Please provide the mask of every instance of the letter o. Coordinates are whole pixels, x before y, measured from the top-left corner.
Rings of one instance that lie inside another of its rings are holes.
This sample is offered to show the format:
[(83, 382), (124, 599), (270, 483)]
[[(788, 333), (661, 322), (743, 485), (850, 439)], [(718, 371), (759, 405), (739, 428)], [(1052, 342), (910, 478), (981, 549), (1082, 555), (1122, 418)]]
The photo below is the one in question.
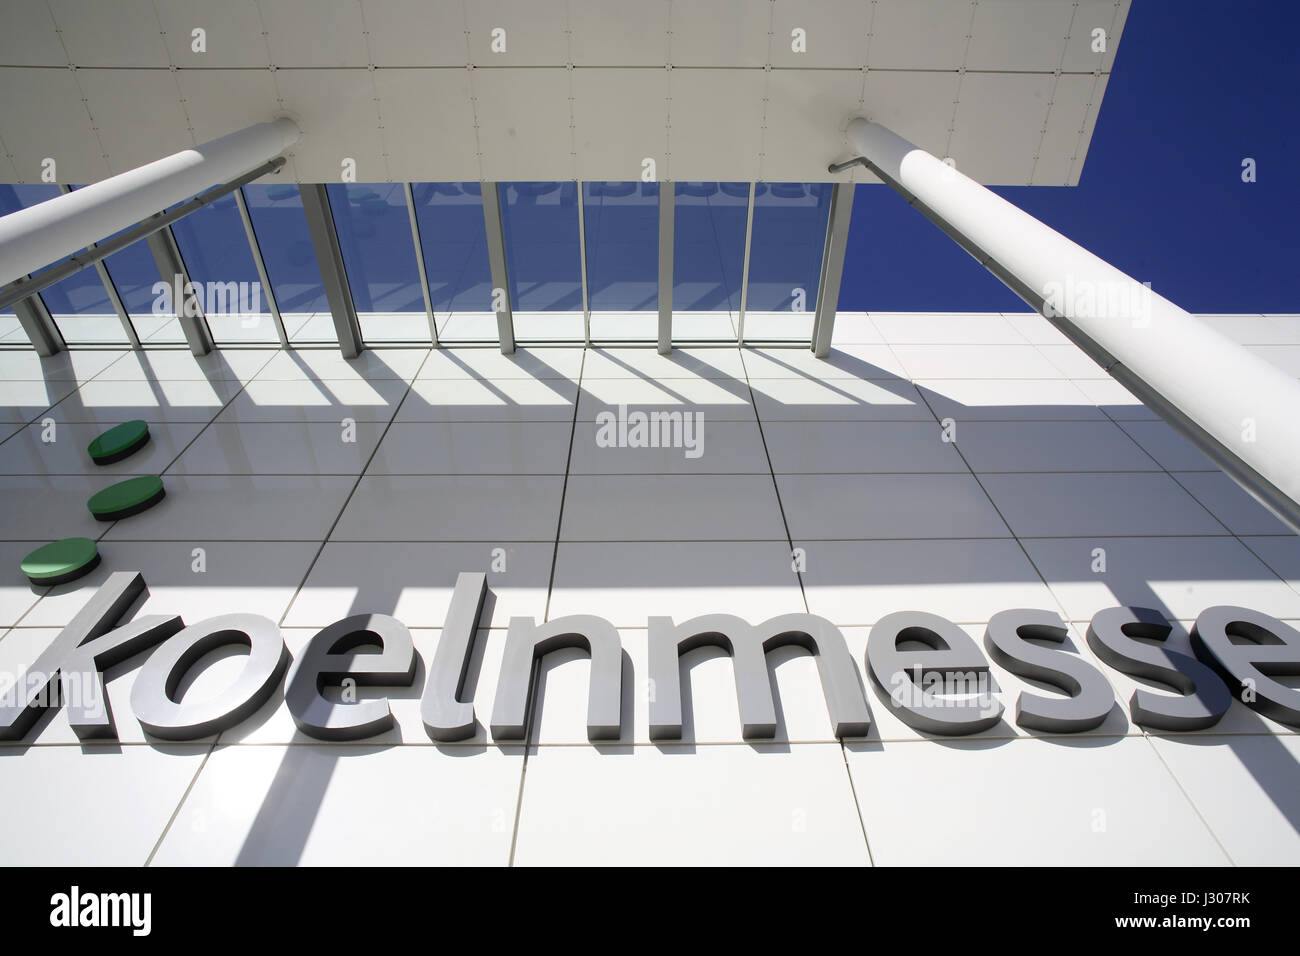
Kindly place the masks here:
[[(290, 657), (277, 624), (267, 618), (251, 614), (228, 614), (205, 620), (179, 631), (155, 650), (138, 673), (131, 695), (131, 706), (142, 726), (152, 735), (166, 740), (193, 740), (226, 730), (249, 716), (266, 702), (281, 678)], [(186, 674), (205, 655), (218, 648), (232, 645), (248, 646), (251, 651), (237, 680), (219, 696), (200, 702), (182, 703), (174, 696)]]

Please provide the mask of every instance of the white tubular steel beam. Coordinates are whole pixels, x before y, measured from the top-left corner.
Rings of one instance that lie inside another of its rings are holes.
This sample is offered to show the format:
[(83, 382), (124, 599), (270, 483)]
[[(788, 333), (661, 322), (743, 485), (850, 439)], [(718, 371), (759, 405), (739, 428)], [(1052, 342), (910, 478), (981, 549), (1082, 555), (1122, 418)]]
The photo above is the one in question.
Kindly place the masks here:
[(1300, 382), (1294, 379), (1046, 225), (883, 126), (858, 117), (847, 127), (848, 140), (878, 175), (1093, 358), (1117, 380), (1197, 446), (1243, 488), (1293, 528), (1300, 531)]
[(92, 245), (202, 191), (234, 179), (275, 157), (299, 139), (299, 129), (290, 119), (282, 118), (241, 130), (0, 218), (0, 286)]

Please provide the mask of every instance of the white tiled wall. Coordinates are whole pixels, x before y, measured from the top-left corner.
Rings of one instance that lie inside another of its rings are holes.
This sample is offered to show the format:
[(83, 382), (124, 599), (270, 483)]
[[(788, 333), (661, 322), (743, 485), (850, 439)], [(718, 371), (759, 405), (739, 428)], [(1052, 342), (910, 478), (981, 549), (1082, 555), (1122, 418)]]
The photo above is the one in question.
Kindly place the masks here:
[[(586, 742), (587, 659), (572, 650), (545, 659), (527, 746), (498, 746), (483, 726), (464, 744), (433, 744), (419, 720), (423, 665), (413, 687), (388, 691), (397, 728), (356, 745), (316, 743), (297, 732), (279, 698), (219, 738), (178, 746), (148, 739), (133, 718), (128, 698), (139, 660), (108, 675), (121, 744), (78, 745), (62, 713), (46, 717), (22, 744), (0, 746), (0, 861), (8, 863), (518, 863), (1063, 863), (1300, 863), (1300, 736), (1238, 703), (1212, 732), (1150, 736), (1129, 721), (1126, 701), (1139, 684), (1098, 662), (1082, 638), (1092, 612), (1121, 602), (1157, 608), (1176, 624), (1172, 644), (1186, 651), (1188, 626), (1205, 606), (1229, 602), (1300, 622), (1300, 542), (1036, 315), (851, 313), (838, 316), (835, 353), (825, 362), (800, 349), (538, 349), (376, 350), (348, 362), (335, 350), (227, 350), (197, 360), (184, 351), (79, 351), (40, 361), (31, 351), (0, 351), (0, 672), (24, 669), (113, 570), (142, 570), (151, 592), (140, 611), (201, 618), (241, 610), (274, 618), (296, 653), (319, 627), (355, 612), (389, 612), (412, 628), (423, 661), (433, 656), (458, 571), (487, 570), (491, 592), (469, 677), (481, 726), (488, 722), (509, 617), (602, 614), (619, 627), (625, 654), (623, 739), (605, 745)], [(1101, 668), (1118, 700), (1102, 727), (1070, 738), (1032, 734), (1013, 724), (1015, 695), (1051, 691), (992, 666), (1008, 717), (966, 740), (938, 740), (904, 725), (866, 677), (862, 658), (872, 624), (892, 610), (925, 609), (952, 619), (979, 641), (991, 614), (1014, 607), (1053, 609), (1071, 624), (1071, 650)], [(768, 662), (778, 697), (778, 737), (767, 744), (742, 741), (730, 659), (712, 648), (685, 655), (685, 739), (657, 745), (648, 736), (646, 617), (727, 612), (752, 620), (807, 610), (840, 625), (863, 677), (874, 720), (869, 737), (838, 743), (829, 724), (815, 661), (795, 648), (773, 652)], [(598, 447), (598, 414), (623, 404), (703, 413), (703, 451)], [(40, 543), (72, 534), (99, 538), (104, 565), (83, 581), (32, 589), (17, 571), (21, 557)], [(1300, 316), (1217, 316), (1206, 319), (1276, 364), (1300, 374)], [(155, 510), (108, 526), (93, 521), (83, 503), (115, 475), (162, 473), (169, 495)], [(142, 454), (102, 470), (89, 465), (83, 448), (102, 427), (134, 416), (150, 421), (153, 442)], [(186, 695), (216, 693), (240, 663), (224, 654), (196, 676)], [(56, 442), (42, 441), (45, 419), (55, 422)]]

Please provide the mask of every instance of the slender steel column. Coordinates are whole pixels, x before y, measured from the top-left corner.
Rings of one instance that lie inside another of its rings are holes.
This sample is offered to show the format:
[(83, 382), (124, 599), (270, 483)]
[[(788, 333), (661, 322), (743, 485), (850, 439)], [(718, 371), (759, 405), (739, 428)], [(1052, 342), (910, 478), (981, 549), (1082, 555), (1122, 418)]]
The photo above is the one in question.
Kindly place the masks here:
[(342, 354), (348, 358), (355, 358), (364, 350), (364, 344), (329, 203), (326, 187), (322, 184), (299, 185), (299, 190), (323, 284)]
[(1300, 430), (1294, 420), (1300, 401), (1299, 382), (989, 190), (880, 125), (858, 117), (849, 124), (848, 140), (866, 159), (871, 169), (1138, 397), (1217, 464), (1245, 490), (1293, 528), (1300, 531)]
[(38, 294), (13, 303), (14, 312), (37, 354), (44, 357), (51, 356), (66, 347), (62, 336)]
[(298, 140), (299, 132), (294, 122), (283, 118), (235, 132), (0, 218), (0, 286), (35, 271), (215, 185), (227, 182), (278, 155)]
[(657, 351), (661, 354), (671, 354), (672, 346), (673, 277), (675, 206), (675, 185), (672, 181), (659, 182), (658, 300), (658, 342)]
[(584, 346), (591, 347), (591, 332), (590, 313), (587, 278), (587, 270), (585, 232), (585, 209), (583, 193), (584, 189), (582, 181), (577, 181), (577, 188), (581, 287), (584, 321)]
[(486, 237), (493, 287), (493, 305), (497, 318), (500, 348), (503, 354), (513, 354), (515, 350), (515, 340), (511, 299), (498, 186), (497, 182), (484, 182), (481, 189), (485, 222)]
[(742, 284), (740, 295), (737, 336), (738, 345), (744, 346), (744, 325), (747, 302), (747, 291), (749, 275), (752, 233), (756, 188), (756, 183), (752, 182), (749, 185), (749, 194), (744, 246), (744, 255), (742, 267)]
[(194, 355), (204, 355), (212, 350), (213, 342), (204, 314), (202, 305), (198, 298), (190, 295), (191, 281), (179, 252), (171, 228), (167, 226), (150, 234), (147, 241), (155, 262), (164, 281), (169, 283), (172, 290), (172, 306), (190, 349)]
[(852, 183), (837, 183), (833, 185), (811, 340), (811, 349), (817, 358), (826, 358), (830, 351), (841, 283), (855, 187)]
[(286, 349), (289, 345), (287, 333), (269, 278), (268, 274), (242, 189), (235, 189), (234, 194), (241, 221), (243, 225), (262, 288), (271, 313), (281, 347)]
[(429, 323), (432, 344), (436, 347), (440, 346), (430, 288), (428, 282), (421, 237), (411, 183), (403, 183), (404, 192), (410, 223), (418, 273)]

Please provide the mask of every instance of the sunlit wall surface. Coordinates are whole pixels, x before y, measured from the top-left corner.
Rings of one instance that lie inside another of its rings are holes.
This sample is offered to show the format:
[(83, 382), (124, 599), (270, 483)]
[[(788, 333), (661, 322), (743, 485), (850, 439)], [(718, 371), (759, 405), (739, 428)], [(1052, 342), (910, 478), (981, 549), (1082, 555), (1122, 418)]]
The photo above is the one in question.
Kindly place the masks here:
[(421, 285), (403, 184), (398, 183), (331, 184), (326, 188), (363, 339), (368, 342), (429, 341), (430, 331)]
[(246, 205), (275, 299), (290, 343), (336, 342), (337, 338), (303, 208), (298, 186), (287, 183), (274, 184), (252, 184), (242, 187)]
[(578, 196), (576, 182), (523, 182), (498, 184), (505, 247), (516, 336), (521, 341), (561, 339), (580, 341), (584, 337), (578, 218)]
[(474, 182), (457, 183), (412, 183), (412, 192), (427, 278), (440, 342), (495, 341), (498, 333), (492, 305), (492, 283), (482, 202), (481, 184)]
[(214, 341), (218, 344), (275, 343), (278, 338), (234, 196), (228, 194), (173, 223), (172, 229), (190, 280), (202, 293), (201, 303)]
[(675, 334), (691, 339), (733, 340), (737, 334), (736, 321), (739, 312), (743, 277), (745, 236), (750, 187), (748, 183), (679, 182), (675, 185), (673, 291)]
[(746, 340), (809, 339), (828, 221), (832, 184), (758, 183), (755, 193), (745, 324)]

